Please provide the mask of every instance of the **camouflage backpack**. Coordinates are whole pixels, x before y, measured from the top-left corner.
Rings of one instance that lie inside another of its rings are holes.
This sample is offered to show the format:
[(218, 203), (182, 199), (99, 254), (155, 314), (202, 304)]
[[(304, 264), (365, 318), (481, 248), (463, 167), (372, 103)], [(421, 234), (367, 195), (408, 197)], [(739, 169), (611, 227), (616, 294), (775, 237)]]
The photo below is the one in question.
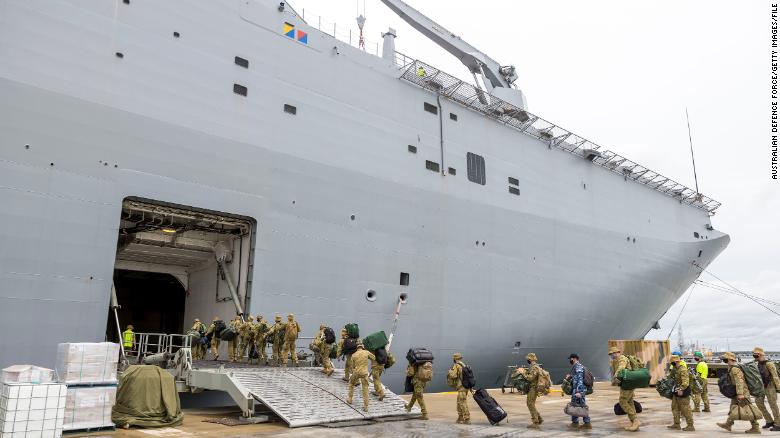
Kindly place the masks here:
[(453, 366), (448, 372), (446, 378), (447, 385), (451, 387), (452, 388), (457, 388), (459, 380), (458, 377), (457, 367)]
[(416, 375), (417, 380), (421, 382), (426, 383), (432, 380), (433, 372), (433, 367), (431, 362), (426, 362), (418, 366), (418, 369)]
[(637, 356), (633, 355), (628, 355), (626, 356), (629, 362), (629, 367), (631, 370), (635, 370), (643, 368), (645, 368), (645, 363), (642, 362)]
[(537, 392), (541, 395), (545, 395), (549, 394), (551, 387), (551, 377), (549, 372), (540, 367), (539, 368), (539, 376), (537, 382)]

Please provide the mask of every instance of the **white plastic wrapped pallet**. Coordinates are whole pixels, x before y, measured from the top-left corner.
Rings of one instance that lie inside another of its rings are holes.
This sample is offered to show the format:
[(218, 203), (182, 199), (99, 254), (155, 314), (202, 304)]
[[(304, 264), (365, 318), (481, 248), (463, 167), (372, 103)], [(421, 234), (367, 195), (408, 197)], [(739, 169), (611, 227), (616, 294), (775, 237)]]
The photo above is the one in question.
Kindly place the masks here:
[(58, 345), (56, 364), (56, 372), (59, 382), (69, 384), (112, 384), (117, 382), (117, 367), (119, 356), (119, 345), (114, 343), (64, 343)]
[(82, 387), (68, 387), (65, 408), (65, 415), (63, 428), (65, 431), (89, 429), (95, 429), (114, 426), (111, 420), (111, 412), (116, 399), (117, 386), (104, 386)]
[(62, 436), (66, 396), (66, 386), (61, 384), (3, 384), (0, 396), (0, 438), (58, 438)]
[(31, 383), (35, 384), (44, 383), (50, 383), (54, 381), (54, 371), (50, 369), (45, 368), (32, 365), (13, 365), (2, 370), (2, 383)]

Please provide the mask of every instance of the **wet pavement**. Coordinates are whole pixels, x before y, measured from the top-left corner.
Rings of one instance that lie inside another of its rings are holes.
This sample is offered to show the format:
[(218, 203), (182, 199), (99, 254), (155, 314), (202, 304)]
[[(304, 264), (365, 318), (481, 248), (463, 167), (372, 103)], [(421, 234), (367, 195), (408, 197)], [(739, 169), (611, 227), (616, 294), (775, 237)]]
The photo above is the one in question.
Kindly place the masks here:
[[(696, 432), (669, 431), (665, 426), (671, 423), (670, 401), (660, 397), (653, 388), (638, 390), (636, 398), (643, 406), (644, 411), (640, 416), (642, 426), (639, 433), (624, 432), (622, 428), (627, 422), (626, 416), (616, 417), (612, 409), (618, 398), (617, 390), (605, 383), (597, 383), (594, 394), (588, 397), (593, 427), (591, 431), (572, 431), (568, 429), (570, 420), (562, 411), (569, 399), (558, 391), (537, 400), (537, 406), (544, 420), (541, 431), (527, 430), (526, 425), (530, 422), (525, 396), (491, 389), (491, 393), (509, 414), (508, 421), (492, 427), (474, 401), (468, 399), (473, 425), (455, 425), (457, 416), (455, 409), (456, 393), (426, 394), (425, 398), (431, 420), (427, 421), (417, 419), (396, 421), (390, 419), (380, 422), (360, 422), (349, 427), (323, 426), (290, 429), (282, 422), (251, 425), (227, 426), (203, 421), (237, 417), (239, 413), (232, 409), (186, 410), (184, 424), (176, 428), (120, 430), (114, 433), (98, 433), (91, 436), (111, 436), (124, 438), (177, 437), (256, 437), (271, 436), (294, 437), (366, 437), (389, 436), (395, 438), (416, 437), (461, 437), (465, 438), (502, 437), (572, 437), (577, 436), (596, 437), (647, 436), (657, 437), (714, 436), (726, 436), (730, 433), (718, 428), (714, 423), (725, 420), (730, 402), (719, 394), (715, 380), (711, 380), (709, 387), (713, 413), (694, 413)], [(749, 423), (739, 422), (735, 425), (733, 435), (749, 428)], [(780, 433), (765, 432), (764, 435), (780, 437)]]

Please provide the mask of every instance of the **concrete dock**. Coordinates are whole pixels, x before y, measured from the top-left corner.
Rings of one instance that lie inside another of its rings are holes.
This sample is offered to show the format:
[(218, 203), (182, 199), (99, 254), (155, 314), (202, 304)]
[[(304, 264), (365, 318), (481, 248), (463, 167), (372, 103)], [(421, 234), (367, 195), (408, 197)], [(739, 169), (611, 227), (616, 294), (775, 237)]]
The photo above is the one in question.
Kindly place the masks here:
[[(600, 437), (642, 436), (665, 437), (729, 435), (714, 424), (726, 418), (729, 401), (719, 394), (715, 380), (711, 379), (709, 387), (712, 413), (694, 413), (696, 432), (669, 431), (666, 427), (671, 421), (670, 401), (660, 397), (653, 388), (638, 390), (636, 399), (642, 404), (644, 410), (640, 417), (642, 427), (639, 433), (624, 432), (622, 428), (627, 421), (626, 416), (616, 417), (612, 411), (618, 397), (617, 389), (604, 382), (597, 383), (594, 394), (588, 397), (593, 427), (591, 431), (571, 431), (568, 427), (570, 420), (562, 411), (569, 398), (557, 391), (539, 399), (536, 404), (544, 420), (541, 432), (526, 429), (529, 419), (525, 396), (498, 390), (490, 390), (493, 396), (509, 414), (508, 421), (496, 426), (490, 426), (485, 417), (473, 400), (469, 399), (472, 421), (471, 425), (456, 425), (455, 393), (425, 394), (430, 420), (424, 421), (418, 419), (394, 421), (390, 419), (379, 422), (365, 422), (343, 427), (336, 425), (290, 429), (282, 422), (251, 425), (228, 426), (209, 422), (223, 418), (235, 419), (241, 414), (234, 409), (185, 410), (184, 424), (174, 428), (121, 430), (111, 433), (97, 433), (90, 436), (111, 436), (119, 438), (180, 437), (248, 437), (259, 436), (320, 437), (364, 437), (391, 436), (395, 437), (454, 436), (465, 438), (474, 437), (520, 436), (525, 437), (572, 437), (577, 436)], [(734, 426), (734, 434), (749, 428), (749, 423), (739, 422)], [(765, 432), (765, 435), (776, 435), (780, 438), (780, 433)]]

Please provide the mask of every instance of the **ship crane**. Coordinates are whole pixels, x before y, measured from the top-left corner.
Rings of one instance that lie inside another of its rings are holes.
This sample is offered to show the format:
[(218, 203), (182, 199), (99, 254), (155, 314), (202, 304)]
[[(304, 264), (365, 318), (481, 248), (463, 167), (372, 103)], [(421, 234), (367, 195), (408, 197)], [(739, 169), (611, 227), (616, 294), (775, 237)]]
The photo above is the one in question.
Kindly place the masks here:
[(504, 66), (466, 42), (456, 35), (401, 0), (380, 0), (401, 18), (432, 41), (459, 59), (475, 77), (479, 74), (488, 93), (496, 97), (523, 109), (527, 109), (525, 97), (522, 91), (516, 88), (514, 84), (518, 77), (514, 66)]

